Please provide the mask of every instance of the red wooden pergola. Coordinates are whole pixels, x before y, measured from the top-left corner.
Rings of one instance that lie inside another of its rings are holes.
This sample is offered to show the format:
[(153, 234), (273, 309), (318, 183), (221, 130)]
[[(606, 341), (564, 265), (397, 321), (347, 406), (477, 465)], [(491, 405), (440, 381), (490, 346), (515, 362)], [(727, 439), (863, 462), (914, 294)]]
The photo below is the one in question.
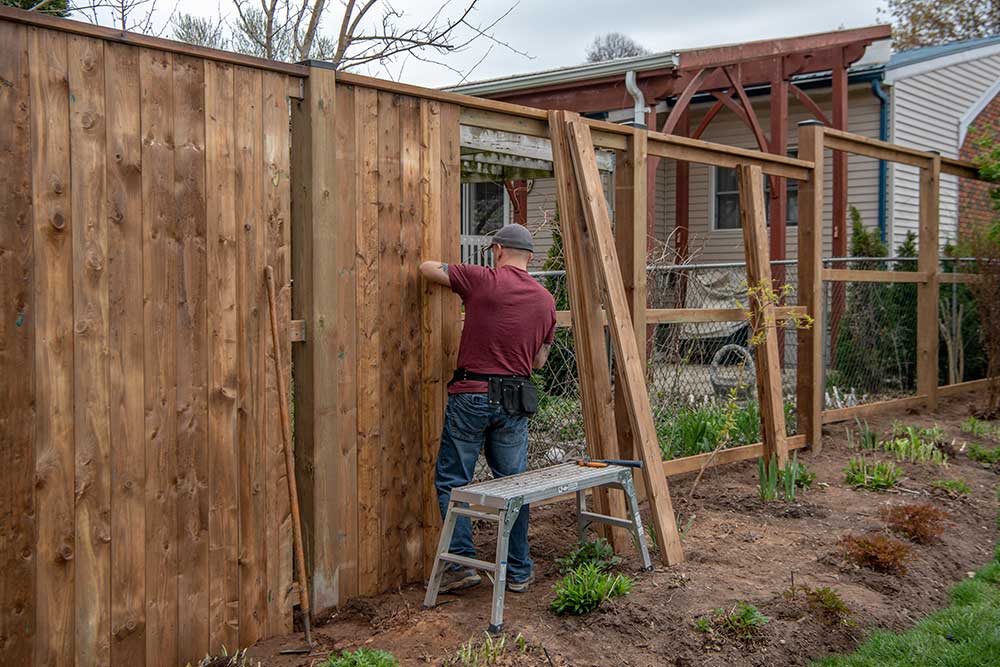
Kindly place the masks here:
[[(646, 126), (668, 133), (699, 138), (723, 108), (732, 111), (749, 127), (761, 151), (783, 155), (787, 152), (788, 99), (791, 94), (821, 122), (833, 128), (847, 130), (848, 115), (848, 68), (862, 57), (868, 44), (892, 37), (888, 24), (864, 28), (678, 52), (676, 66), (637, 72), (637, 83), (652, 110), (660, 100), (668, 103), (669, 111), (661, 122), (654, 111), (647, 112)], [(584, 113), (602, 112), (632, 107), (633, 101), (625, 87), (624, 73), (504, 92), (486, 93), (484, 97), (546, 109), (564, 109)], [(847, 178), (846, 155), (838, 150), (833, 157), (833, 256), (846, 256)], [(770, 191), (770, 253), (773, 260), (786, 258), (787, 195), (782, 178), (774, 177)], [(687, 256), (689, 175), (687, 163), (678, 162), (676, 177), (676, 252), (682, 258)], [(825, 110), (792, 80), (798, 75), (830, 72), (832, 81), (832, 109)], [(765, 132), (747, 95), (747, 88), (770, 86), (770, 135)], [(689, 107), (695, 96), (710, 95), (715, 101), (692, 132)], [(517, 181), (507, 185), (519, 217), (524, 216), (523, 184)], [(648, 164), (649, 192), (655, 192), (655, 176), (660, 158), (649, 157)], [(649, 196), (647, 207), (648, 238), (653, 239), (655, 197)]]

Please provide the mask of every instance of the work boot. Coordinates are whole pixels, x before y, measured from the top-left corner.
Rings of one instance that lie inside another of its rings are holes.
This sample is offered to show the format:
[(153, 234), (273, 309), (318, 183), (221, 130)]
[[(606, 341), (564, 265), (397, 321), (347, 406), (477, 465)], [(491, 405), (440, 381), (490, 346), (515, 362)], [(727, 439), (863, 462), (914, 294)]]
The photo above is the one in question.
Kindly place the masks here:
[(535, 580), (535, 575), (533, 570), (528, 578), (521, 581), (508, 580), (506, 586), (507, 590), (516, 593), (526, 593), (530, 586)]
[(443, 573), (439, 591), (441, 593), (455, 592), (463, 590), (479, 585), (483, 579), (474, 568), (449, 568)]

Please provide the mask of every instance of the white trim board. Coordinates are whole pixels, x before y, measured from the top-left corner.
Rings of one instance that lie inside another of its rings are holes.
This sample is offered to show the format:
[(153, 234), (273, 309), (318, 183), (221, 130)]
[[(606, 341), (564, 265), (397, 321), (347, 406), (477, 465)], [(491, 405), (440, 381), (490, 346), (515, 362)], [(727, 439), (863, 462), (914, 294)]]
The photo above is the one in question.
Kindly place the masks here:
[(1000, 95), (1000, 80), (996, 80), (993, 84), (965, 114), (959, 119), (959, 134), (958, 149), (960, 152), (965, 140), (969, 127), (996, 96)]

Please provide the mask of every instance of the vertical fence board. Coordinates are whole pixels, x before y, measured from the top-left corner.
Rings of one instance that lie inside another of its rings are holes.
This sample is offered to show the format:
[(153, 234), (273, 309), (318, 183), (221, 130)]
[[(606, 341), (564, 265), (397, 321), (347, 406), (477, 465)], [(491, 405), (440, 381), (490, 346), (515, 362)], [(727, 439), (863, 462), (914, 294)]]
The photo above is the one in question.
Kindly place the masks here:
[(401, 317), (395, 324), (402, 334), (400, 353), (402, 363), (400, 416), (402, 431), (400, 450), (402, 513), (401, 527), (403, 576), (406, 582), (419, 581), (423, 575), (423, 502), (420, 374), (422, 338), (420, 315), (420, 300), (421, 282), (418, 263), (422, 244), (421, 155), (420, 104), (417, 98), (407, 96), (401, 99), (399, 110), (400, 148), (400, 181), (401, 185), (399, 258), (400, 262)]
[[(450, 222), (444, 225), (443, 260), (449, 263), (457, 263), (461, 261), (461, 226), (449, 221), (460, 220), (461, 212), (460, 155), (460, 108), (454, 105), (441, 105), (441, 161), (443, 182), (441, 192), (441, 219)], [(442, 295), (442, 351), (445, 376), (450, 377), (452, 369), (456, 367), (462, 325), (461, 318), (461, 301), (458, 295), (446, 290)], [(447, 390), (446, 386), (441, 389), (446, 394)]]
[(209, 280), (208, 303), (208, 339), (210, 348), (208, 409), (209, 477), (210, 508), (209, 513), (209, 561), (210, 579), (209, 608), (210, 648), (215, 653), (223, 647), (238, 646), (238, 628), (239, 590), (237, 556), (239, 536), (237, 426), (236, 401), (238, 391), (237, 366), (236, 247), (233, 84), (233, 69), (227, 63), (205, 62), (205, 127), (207, 214), (207, 247)]
[(104, 43), (76, 35), (68, 37), (68, 51), (73, 240), (74, 400), (76, 529), (75, 534), (75, 648), (77, 665), (107, 665), (110, 661), (110, 465), (108, 333), (107, 218), (105, 207), (105, 158)]
[(927, 395), (927, 410), (937, 409), (939, 341), (938, 311), (939, 293), (940, 251), (939, 240), (941, 156), (935, 156), (930, 165), (920, 170), (919, 205), (918, 271), (926, 273), (927, 282), (918, 284), (917, 291), (917, 328), (916, 332), (917, 348), (917, 395)]
[(267, 523), (264, 490), (264, 457), (263, 442), (258, 433), (260, 415), (261, 331), (263, 311), (259, 307), (263, 284), (258, 249), (262, 249), (261, 201), (263, 184), (261, 95), (262, 81), (260, 71), (237, 66), (234, 71), (234, 143), (236, 250), (236, 284), (238, 364), (237, 443), (239, 463), (239, 573), (240, 598), (239, 611), (239, 646), (251, 645), (263, 636), (266, 619), (265, 571), (266, 567), (265, 532), (258, 529)]
[(68, 102), (67, 35), (33, 28), (29, 32), (32, 113), (32, 168), (35, 268), (35, 403), (41, 408), (35, 412), (35, 472), (37, 531), (35, 643), (35, 665), (58, 665), (74, 654), (74, 483), (73, 346), (72, 223)]
[(209, 650), (209, 457), (211, 449), (208, 439), (208, 360), (210, 342), (206, 335), (210, 320), (205, 303), (213, 288), (207, 284), (208, 274), (206, 251), (206, 217), (205, 60), (176, 55), (173, 60), (174, 191), (178, 248), (176, 346), (177, 471), (178, 475), (177, 517), (178, 527), (178, 625), (179, 645), (183, 654), (192, 657), (205, 655)]
[(381, 332), (381, 348), (380, 389), (381, 415), (380, 463), (381, 469), (381, 529), (380, 590), (392, 588), (403, 583), (402, 543), (401, 524), (403, 516), (402, 482), (403, 466), (411, 463), (403, 459), (401, 444), (403, 440), (401, 411), (405, 390), (402, 383), (402, 279), (400, 199), (402, 194), (400, 178), (400, 96), (381, 92), (378, 96), (378, 139), (379, 161), (378, 168), (380, 305), (378, 319)]
[(125, 666), (145, 664), (145, 563), (144, 552), (145, 516), (144, 505), (145, 455), (143, 423), (143, 333), (142, 195), (140, 121), (139, 53), (137, 48), (108, 43), (105, 47), (105, 63), (108, 218), (108, 248), (110, 376), (110, 431), (112, 456), (111, 577), (111, 664)]
[[(436, 555), (437, 542), (433, 538), (442, 524), (434, 483), (435, 475), (435, 458), (439, 448), (443, 423), (445, 374), (442, 351), (442, 289), (428, 281), (422, 283), (421, 324), (422, 333), (421, 360), (421, 429), (423, 445), (420, 457), (421, 480), (423, 499), (423, 575), (429, 577)], [(444, 257), (441, 205), (442, 186), (441, 151), (441, 106), (436, 101), (420, 100), (420, 160), (422, 220), (422, 241), (420, 260), (436, 260)]]
[(379, 574), (381, 522), (381, 404), (379, 391), (381, 374), (380, 291), (379, 271), (380, 267), (379, 199), (378, 98), (376, 91), (366, 88), (357, 88), (355, 94), (355, 124), (357, 139), (358, 163), (354, 173), (358, 195), (358, 206), (355, 218), (357, 247), (356, 271), (357, 333), (357, 418), (358, 557), (359, 594), (372, 595), (379, 591)]
[(35, 321), (33, 283), (31, 123), (29, 93), (28, 27), (0, 22), (0, 78), (7, 83), (0, 89), (0, 164), (0, 284), (4, 285), (6, 297), (0, 303), (0, 406), (0, 451), (5, 452), (5, 460), (0, 472), (0, 568), (3, 579), (0, 586), (0, 653), (13, 665), (32, 665), (35, 618), (35, 540), (34, 465), (34, 369), (33, 365)]
[(177, 541), (176, 363), (177, 287), (179, 260), (175, 226), (172, 58), (170, 54), (143, 49), (140, 53), (143, 214), (143, 259), (146, 475), (146, 664), (172, 667), (179, 662), (178, 632)]
[[(265, 170), (266, 262), (274, 267), (280, 329), (280, 344), (285, 359), (292, 358), (287, 324), (290, 319), (290, 243), (289, 126), (286, 76), (265, 71), (262, 84), (263, 106), (263, 141)], [(267, 562), (270, 599), (268, 620), (270, 631), (275, 634), (290, 631), (292, 618), (292, 560), (291, 521), (278, 409), (277, 387), (272, 369), (273, 363), (269, 337), (267, 356), (267, 372), (266, 421), (268, 425), (266, 469), (268, 473), (268, 558)], [(284, 368), (286, 383), (290, 380), (290, 366)]]
[(333, 290), (336, 307), (333, 337), (335, 394), (337, 422), (337, 438), (329, 449), (336, 458), (330, 472), (327, 494), (331, 499), (332, 525), (322, 529), (333, 533), (330, 567), (334, 574), (332, 585), (337, 586), (338, 600), (342, 605), (349, 598), (357, 595), (358, 508), (357, 459), (357, 341), (355, 325), (357, 317), (355, 255), (357, 227), (356, 220), (360, 196), (355, 175), (359, 147), (355, 121), (355, 87), (337, 85), (335, 108), (336, 163), (333, 173), (337, 205), (341, 213), (333, 218), (335, 284), (330, 286)]

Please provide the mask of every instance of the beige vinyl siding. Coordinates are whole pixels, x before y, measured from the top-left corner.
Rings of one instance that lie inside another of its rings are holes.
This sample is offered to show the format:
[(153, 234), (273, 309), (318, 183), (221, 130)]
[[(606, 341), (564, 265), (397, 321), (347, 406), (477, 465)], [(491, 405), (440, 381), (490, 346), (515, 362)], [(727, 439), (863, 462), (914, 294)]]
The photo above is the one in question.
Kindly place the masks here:
[[(743, 261), (742, 230), (715, 230), (713, 219), (713, 170), (710, 166), (692, 164), (690, 169), (689, 200), (690, 249), (695, 262), (720, 262)], [(850, 156), (848, 162), (848, 204), (858, 208), (867, 227), (878, 228), (878, 161), (860, 156)], [(879, 127), (879, 101), (873, 95), (869, 84), (855, 84), (849, 89), (848, 129), (852, 132), (877, 139)], [(667, 238), (675, 223), (675, 164), (671, 160), (662, 160), (658, 172), (656, 234), (659, 239)], [(747, 126), (729, 110), (723, 110), (711, 123), (701, 138), (708, 141), (757, 150), (756, 141)], [(832, 252), (832, 155), (828, 152), (826, 159), (827, 175), (825, 187), (824, 226), (824, 255)], [(814, 117), (793, 97), (789, 103), (789, 122), (787, 142), (789, 149), (797, 148), (798, 123)], [(769, 132), (769, 96), (750, 98), (766, 136)], [(831, 94), (828, 88), (809, 91), (810, 96), (824, 109), (831, 109)], [(786, 257), (795, 258), (797, 251), (797, 228), (789, 226), (787, 230)], [(696, 127), (711, 104), (703, 104), (693, 108), (691, 127)]]
[[(896, 79), (891, 89), (891, 138), (895, 143), (925, 150), (935, 150), (947, 157), (957, 157), (959, 146), (959, 124), (962, 117), (1000, 77), (1000, 53)], [(917, 231), (919, 214), (919, 174), (916, 168), (903, 165), (890, 165), (890, 227), (895, 245), (902, 241), (908, 230)], [(957, 177), (944, 175), (941, 179), (941, 243), (955, 239), (957, 227)]]

